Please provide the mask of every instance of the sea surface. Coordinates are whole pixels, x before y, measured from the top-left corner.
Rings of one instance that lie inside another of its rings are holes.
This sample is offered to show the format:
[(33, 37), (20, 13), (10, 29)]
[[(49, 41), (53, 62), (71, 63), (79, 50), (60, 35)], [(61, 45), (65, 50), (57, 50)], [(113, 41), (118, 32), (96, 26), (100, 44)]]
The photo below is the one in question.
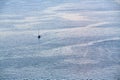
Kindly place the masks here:
[[(119, 20), (120, 14), (120, 0), (51, 0), (53, 1), (47, 0), (1, 0), (0, 3), (0, 80), (120, 80), (120, 22), (120, 18)], [(40, 39), (37, 38), (38, 34), (42, 35)]]

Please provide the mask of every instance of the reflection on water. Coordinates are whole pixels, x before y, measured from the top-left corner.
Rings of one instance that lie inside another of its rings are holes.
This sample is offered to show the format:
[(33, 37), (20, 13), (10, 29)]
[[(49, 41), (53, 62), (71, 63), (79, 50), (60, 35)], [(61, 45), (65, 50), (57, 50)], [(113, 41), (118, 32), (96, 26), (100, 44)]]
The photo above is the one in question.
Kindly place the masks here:
[[(84, 0), (58, 0), (54, 1), (42, 0), (19, 0), (21, 1), (15, 0), (7, 0), (3, 1), (0, 1), (0, 80), (119, 80), (120, 78), (120, 53), (119, 55), (120, 49), (120, 31), (119, 24), (120, 20), (119, 18), (120, 8), (119, 1), (113, 0), (93, 0), (95, 1), (88, 0), (82, 1)], [(38, 29), (42, 38), (38, 39)]]

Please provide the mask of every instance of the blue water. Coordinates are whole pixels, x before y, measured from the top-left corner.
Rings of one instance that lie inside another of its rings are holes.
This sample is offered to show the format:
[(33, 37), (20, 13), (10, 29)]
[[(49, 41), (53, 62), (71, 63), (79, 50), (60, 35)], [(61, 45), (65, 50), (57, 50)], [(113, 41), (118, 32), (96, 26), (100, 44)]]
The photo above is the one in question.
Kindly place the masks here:
[[(119, 80), (120, 78), (120, 28), (119, 24), (120, 20), (119, 18), (120, 10), (120, 4), (119, 0), (79, 0), (55, 0), (51, 1), (47, 0), (19, 0), (21, 1), (15, 0), (1, 0), (0, 3), (0, 80)], [(41, 36), (41, 39), (37, 39), (38, 31)]]

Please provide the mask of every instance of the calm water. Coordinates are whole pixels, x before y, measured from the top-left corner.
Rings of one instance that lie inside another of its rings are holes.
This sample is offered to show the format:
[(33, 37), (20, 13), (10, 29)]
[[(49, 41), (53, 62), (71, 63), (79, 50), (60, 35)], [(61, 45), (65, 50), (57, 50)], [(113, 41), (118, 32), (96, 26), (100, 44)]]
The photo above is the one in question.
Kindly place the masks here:
[[(28, 0), (30, 1), (24, 0), (1, 0), (0, 3), (0, 80), (119, 80), (120, 78), (120, 21), (119, 17), (120, 11), (120, 4), (119, 0), (61, 0), (55, 0), (51, 1), (47, 0)], [(38, 31), (41, 35), (41, 39), (37, 39)]]

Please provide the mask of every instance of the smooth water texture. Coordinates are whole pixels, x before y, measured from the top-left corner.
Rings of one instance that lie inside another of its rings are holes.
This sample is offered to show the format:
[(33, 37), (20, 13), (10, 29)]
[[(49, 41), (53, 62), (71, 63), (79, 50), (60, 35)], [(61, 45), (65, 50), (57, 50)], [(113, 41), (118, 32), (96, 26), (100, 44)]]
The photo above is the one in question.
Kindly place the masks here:
[[(0, 80), (119, 80), (120, 78), (120, 20), (120, 1), (118, 0), (0, 0)], [(37, 39), (38, 33), (41, 35), (41, 39)]]

